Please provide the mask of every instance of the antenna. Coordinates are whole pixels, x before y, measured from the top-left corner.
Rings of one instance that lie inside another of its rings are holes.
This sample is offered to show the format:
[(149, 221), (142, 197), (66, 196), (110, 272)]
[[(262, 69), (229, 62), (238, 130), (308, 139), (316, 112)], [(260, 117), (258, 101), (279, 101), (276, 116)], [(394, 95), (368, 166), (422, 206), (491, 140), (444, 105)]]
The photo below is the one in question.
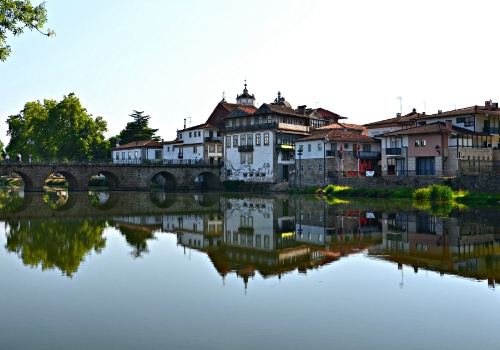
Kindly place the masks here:
[(424, 113), (426, 113), (426, 101), (423, 101), (424, 109)]
[(191, 117), (190, 116), (186, 118), (189, 118), (189, 127), (191, 127)]
[(455, 111), (456, 109), (456, 104), (452, 105), (454, 108)]
[(397, 98), (400, 102), (400, 115), (402, 115), (402, 96), (398, 96)]

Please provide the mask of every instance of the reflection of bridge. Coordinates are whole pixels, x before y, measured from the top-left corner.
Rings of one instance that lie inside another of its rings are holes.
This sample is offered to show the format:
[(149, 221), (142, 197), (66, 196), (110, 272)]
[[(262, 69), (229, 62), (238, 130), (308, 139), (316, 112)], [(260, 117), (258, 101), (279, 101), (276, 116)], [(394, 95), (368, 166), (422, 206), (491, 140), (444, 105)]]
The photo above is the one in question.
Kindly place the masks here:
[(218, 188), (220, 181), (220, 165), (132, 165), (110, 164), (68, 164), (13, 163), (0, 165), (0, 174), (5, 175), (18, 174), (25, 183), (25, 191), (43, 191), (44, 184), (51, 174), (58, 173), (64, 176), (68, 183), (70, 191), (87, 191), (89, 182), (92, 176), (99, 174), (107, 178), (110, 190), (150, 190), (151, 181), (163, 177), (166, 187), (173, 189), (179, 188), (194, 189), (196, 183), (203, 183), (205, 188)]
[(71, 193), (66, 203), (56, 210), (51, 209), (43, 200), (43, 194), (26, 193), (21, 207), (10, 212), (0, 211), (0, 220), (58, 218), (68, 218), (75, 217), (80, 218), (102, 216), (116, 216), (149, 214), (158, 215), (192, 212), (201, 213), (219, 210), (219, 194), (214, 193), (196, 194), (180, 194), (161, 192), (111, 192), (108, 200), (97, 208), (92, 205), (88, 193)]

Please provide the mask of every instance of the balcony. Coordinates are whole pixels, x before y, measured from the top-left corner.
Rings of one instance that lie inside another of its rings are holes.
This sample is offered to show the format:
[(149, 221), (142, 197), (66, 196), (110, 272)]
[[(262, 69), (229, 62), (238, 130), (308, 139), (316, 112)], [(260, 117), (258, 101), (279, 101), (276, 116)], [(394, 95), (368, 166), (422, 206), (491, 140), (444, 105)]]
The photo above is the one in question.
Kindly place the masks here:
[(309, 128), (308, 126), (292, 124), (284, 123), (279, 123), (278, 126), (279, 129), (285, 130), (289, 130), (301, 132), (309, 132)]
[(396, 156), (401, 155), (401, 148), (386, 148), (386, 155), (389, 156)]
[[(381, 152), (368, 152), (360, 151), (360, 158), (365, 159), (380, 159), (381, 157)], [(357, 151), (350, 151), (344, 153), (348, 153), (354, 157), (357, 158)]]
[(497, 127), (484, 127), (483, 130), (484, 133), (495, 134), (499, 134), (499, 128)]
[(204, 140), (204, 142), (221, 142), (221, 137), (205, 137)]
[(253, 124), (245, 125), (234, 126), (236, 125), (230, 126), (226, 126), (226, 130), (229, 131), (245, 131), (249, 130), (270, 129), (275, 128), (279, 125), (275, 122), (270, 122), (272, 123)]
[(279, 150), (295, 150), (295, 145), (291, 144), (291, 142), (286, 142), (284, 143), (277, 143), (276, 145), (276, 149)]
[(254, 146), (252, 145), (241, 145), (239, 146), (238, 147), (238, 152), (253, 152), (254, 150)]
[(334, 150), (326, 150), (326, 157), (336, 157), (336, 152), (338, 151)]

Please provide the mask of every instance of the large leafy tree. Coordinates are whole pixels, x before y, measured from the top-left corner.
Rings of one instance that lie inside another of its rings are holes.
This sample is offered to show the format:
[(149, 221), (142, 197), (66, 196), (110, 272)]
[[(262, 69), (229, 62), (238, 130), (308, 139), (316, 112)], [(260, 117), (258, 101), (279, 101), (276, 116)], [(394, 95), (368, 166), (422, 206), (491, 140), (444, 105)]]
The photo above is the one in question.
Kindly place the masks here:
[(151, 117), (149, 115), (145, 116), (143, 115), (144, 111), (139, 112), (135, 110), (129, 116), (135, 120), (132, 122), (128, 122), (125, 128), (116, 136), (110, 139), (112, 146), (118, 140), (120, 144), (124, 144), (135, 141), (139, 141), (152, 140), (159, 141), (160, 137), (156, 135), (157, 129), (153, 129), (149, 127), (149, 121)]
[(30, 152), (35, 160), (78, 160), (85, 161), (105, 158), (110, 144), (105, 140), (104, 133), (107, 129), (107, 124), (102, 117), (93, 118), (81, 104), (75, 94), (71, 93), (58, 102), (54, 100), (44, 100), (43, 104), (39, 101), (26, 103), (23, 110), (19, 114), (9, 116), (6, 122), (8, 126), (7, 135), (11, 137), (10, 141), (5, 151), (13, 154), (20, 153), (26, 157)]
[(5, 61), (9, 56), (11, 52), (10, 46), (6, 44), (7, 33), (10, 32), (12, 35), (17, 36), (23, 33), (25, 29), (36, 30), (42, 34), (50, 37), (55, 35), (55, 32), (49, 29), (45, 32), (40, 31), (47, 21), (47, 12), (45, 6), (45, 1), (36, 6), (32, 5), (30, 0), (0, 0), (0, 60)]

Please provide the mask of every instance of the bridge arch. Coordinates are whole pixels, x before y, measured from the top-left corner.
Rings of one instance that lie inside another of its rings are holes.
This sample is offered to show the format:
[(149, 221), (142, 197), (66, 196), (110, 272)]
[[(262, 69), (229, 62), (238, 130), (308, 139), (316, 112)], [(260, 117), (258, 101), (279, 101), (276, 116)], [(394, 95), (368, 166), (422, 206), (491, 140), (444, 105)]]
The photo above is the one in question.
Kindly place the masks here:
[(166, 171), (162, 171), (157, 173), (152, 177), (151, 182), (154, 183), (163, 185), (164, 188), (169, 189), (176, 189), (178, 184), (177, 181), (176, 177), (171, 173)]
[(101, 175), (105, 176), (108, 181), (108, 186), (110, 191), (111, 190), (116, 189), (121, 187), (121, 185), (119, 177), (115, 174), (109, 171), (99, 171), (98, 174)]
[(79, 189), (78, 182), (75, 176), (69, 172), (64, 170), (59, 171), (58, 169), (58, 171), (54, 171), (54, 173), (58, 173), (62, 175), (66, 180), (68, 183), (68, 190), (72, 190)]
[(27, 191), (33, 189), (33, 182), (29, 176), (29, 175), (24, 172), (17, 170), (12, 170), (12, 173), (14, 173), (20, 176), (24, 183), (24, 190)]
[(214, 189), (218, 188), (220, 184), (219, 177), (215, 174), (211, 172), (206, 171), (201, 173), (196, 177), (195, 182), (195, 188), (200, 189)]

